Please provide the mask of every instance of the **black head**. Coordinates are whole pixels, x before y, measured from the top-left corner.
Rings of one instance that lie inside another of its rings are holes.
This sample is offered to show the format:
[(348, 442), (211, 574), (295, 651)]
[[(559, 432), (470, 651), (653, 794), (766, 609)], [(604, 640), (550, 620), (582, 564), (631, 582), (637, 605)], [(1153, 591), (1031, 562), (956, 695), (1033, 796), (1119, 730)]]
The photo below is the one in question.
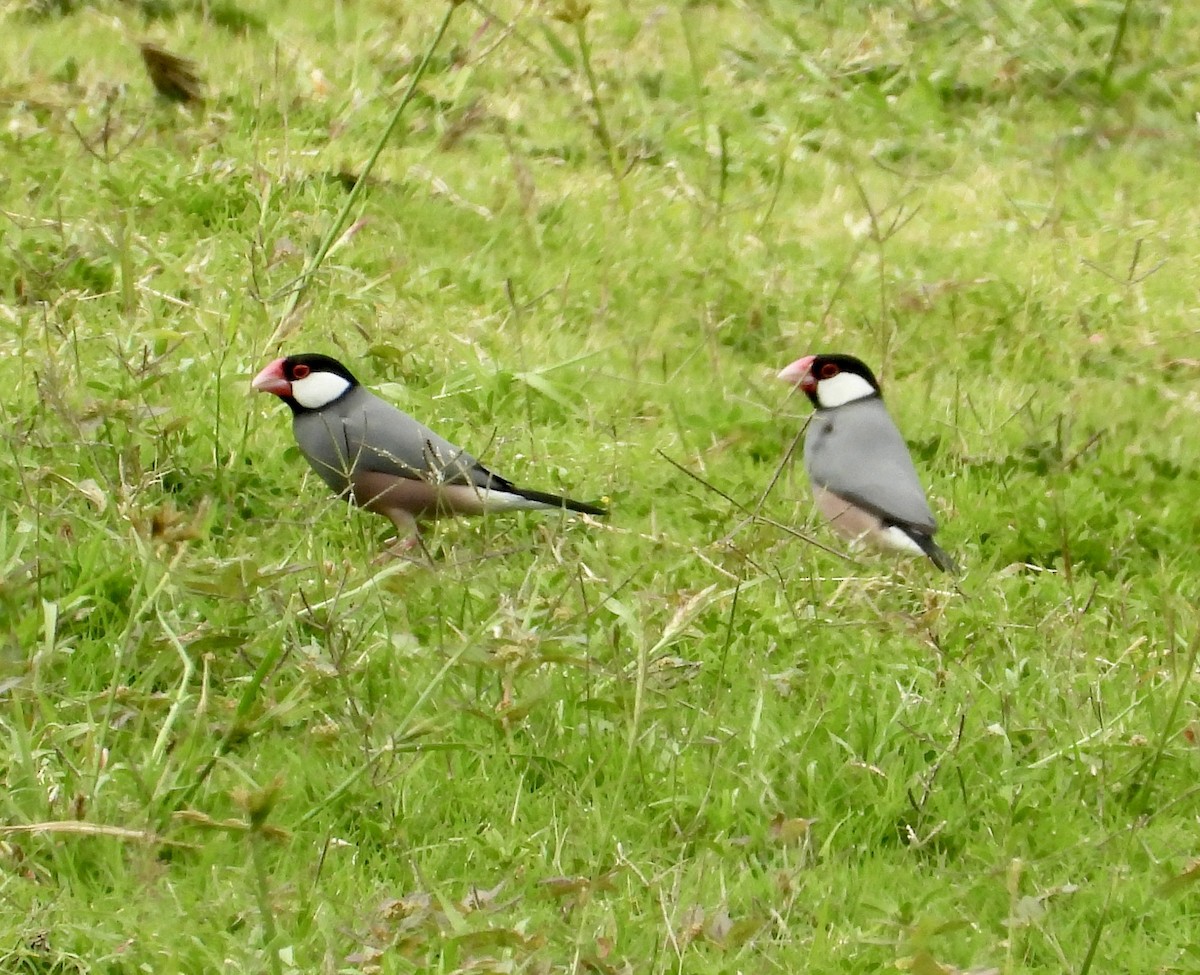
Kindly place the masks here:
[(339, 361), (323, 354), (305, 353), (275, 360), (262, 370), (251, 383), (253, 389), (278, 395), (295, 413), (320, 411), (340, 399), (359, 384), (353, 374)]
[(817, 408), (833, 408), (852, 401), (881, 396), (879, 384), (869, 367), (856, 357), (843, 354), (818, 354), (803, 357), (792, 363), (779, 373), (780, 378), (798, 385)]

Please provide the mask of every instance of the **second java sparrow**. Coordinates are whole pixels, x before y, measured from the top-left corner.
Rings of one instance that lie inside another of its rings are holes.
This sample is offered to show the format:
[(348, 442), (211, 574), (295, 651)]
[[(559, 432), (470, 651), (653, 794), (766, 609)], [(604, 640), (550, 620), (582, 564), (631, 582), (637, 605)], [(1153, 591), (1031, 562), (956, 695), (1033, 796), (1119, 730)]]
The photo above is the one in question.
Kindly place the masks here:
[(957, 572), (954, 561), (933, 539), (938, 528), (906, 445), (883, 402), (878, 382), (869, 368), (856, 357), (839, 354), (806, 355), (785, 367), (777, 377), (800, 387), (816, 408), (804, 442), (804, 463), (811, 482), (817, 507), (840, 535), (854, 542), (866, 541), (879, 548), (928, 557), (942, 571)]
[(312, 468), (338, 495), (393, 522), (402, 545), (417, 544), (417, 521), (452, 515), (467, 515), (520, 510), (565, 510), (600, 516), (607, 514), (604, 508), (548, 493), (522, 488), (487, 469), (473, 456), (362, 387), (351, 372), (339, 361), (321, 354), (300, 354), (274, 360), (258, 373), (251, 385), (254, 390), (276, 394), (293, 413), (293, 430), (298, 446)]

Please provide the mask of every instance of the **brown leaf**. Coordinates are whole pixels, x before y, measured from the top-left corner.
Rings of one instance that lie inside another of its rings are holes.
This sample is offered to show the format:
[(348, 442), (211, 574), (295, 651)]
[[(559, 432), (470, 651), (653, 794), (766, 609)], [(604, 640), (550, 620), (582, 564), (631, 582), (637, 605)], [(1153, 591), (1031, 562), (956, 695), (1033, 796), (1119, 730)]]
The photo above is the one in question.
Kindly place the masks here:
[(917, 975), (999, 975), (1000, 969), (993, 967), (964, 970), (951, 965), (939, 962), (926, 951), (922, 950), (915, 955), (899, 959), (896, 963), (896, 968)]
[(562, 899), (586, 892), (590, 889), (590, 882), (587, 878), (579, 876), (574, 877), (561, 876), (544, 879), (538, 883), (539, 887), (545, 890), (553, 897)]
[(914, 975), (954, 975), (955, 970), (951, 967), (939, 963), (927, 951), (920, 951), (916, 955), (897, 960), (896, 967), (902, 971), (907, 971)]
[(745, 917), (734, 922), (726, 932), (723, 942), (723, 947), (729, 949), (741, 947), (763, 928), (764, 922), (760, 917)]
[(358, 965), (369, 965), (381, 957), (385, 952), (381, 949), (369, 946), (365, 946), (360, 950), (352, 953), (346, 956), (345, 960), (347, 964)]
[(729, 933), (734, 928), (734, 923), (726, 908), (720, 907), (705, 926), (704, 933), (706, 938), (711, 942), (719, 945), (724, 943)]
[(550, 15), (556, 20), (572, 25), (583, 22), (591, 11), (591, 4), (582, 0), (561, 0), (556, 9)]
[(379, 912), (384, 919), (391, 920), (399, 920), (415, 915), (428, 915), (432, 909), (432, 898), (427, 892), (417, 891), (400, 898), (394, 898), (386, 900), (380, 905)]
[(107, 497), (102, 489), (94, 479), (89, 478), (79, 482), (75, 485), (78, 491), (102, 514), (107, 508)]
[(544, 889), (552, 896), (560, 899), (576, 895), (588, 896), (596, 891), (610, 891), (614, 889), (613, 879), (617, 872), (613, 870), (594, 878), (590, 878), (582, 876), (560, 876), (547, 878), (540, 881), (537, 885)]
[(1159, 886), (1159, 893), (1166, 895), (1171, 895), (1187, 888), (1200, 879), (1200, 857), (1191, 861), (1180, 874), (1170, 878)]
[(483, 889), (473, 886), (458, 906), (465, 912), (477, 910), (490, 906), (495, 900), (506, 884), (503, 880), (491, 889)]
[(810, 828), (817, 820), (799, 817), (793, 818), (785, 818), (781, 812), (770, 821), (769, 834), (772, 839), (780, 843), (787, 844), (800, 842), (808, 835)]
[(686, 910), (681, 917), (677, 929), (677, 937), (681, 944), (688, 944), (703, 937), (706, 914), (705, 910), (697, 904)]

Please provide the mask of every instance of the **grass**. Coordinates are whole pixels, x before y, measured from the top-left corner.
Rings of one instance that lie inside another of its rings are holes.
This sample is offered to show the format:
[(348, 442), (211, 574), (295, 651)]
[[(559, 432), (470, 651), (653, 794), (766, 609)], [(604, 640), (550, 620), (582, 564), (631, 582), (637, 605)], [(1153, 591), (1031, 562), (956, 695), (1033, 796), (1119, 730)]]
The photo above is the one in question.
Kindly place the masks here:
[[(1191, 972), (1197, 968), (1197, 553), (1196, 74), (1200, 14), (1180, 4), (1108, 2), (779, 3), (459, 5), (434, 46), (445, 6), (148, 2), (12, 2), (0, 9), (2, 422), (8, 468), (0, 517), (3, 970), (17, 972), (1001, 972)], [(432, 565), (373, 562), (390, 527), (332, 499), (299, 458), (280, 405), (248, 394), (249, 377), (280, 349), (338, 354), (387, 397), (524, 484), (612, 502), (608, 524), (522, 515), (431, 527)], [(671, 461), (767, 519), (835, 545), (813, 515), (803, 470), (782, 463), (809, 411), (772, 376), (800, 353), (852, 351), (876, 365), (944, 523), (942, 542), (967, 569), (959, 591), (924, 565), (841, 559), (742, 511)], [(137, 53), (144, 38), (194, 60), (209, 86), (205, 106), (157, 101)], [(366, 168), (425, 54), (429, 65), (368, 173)]]

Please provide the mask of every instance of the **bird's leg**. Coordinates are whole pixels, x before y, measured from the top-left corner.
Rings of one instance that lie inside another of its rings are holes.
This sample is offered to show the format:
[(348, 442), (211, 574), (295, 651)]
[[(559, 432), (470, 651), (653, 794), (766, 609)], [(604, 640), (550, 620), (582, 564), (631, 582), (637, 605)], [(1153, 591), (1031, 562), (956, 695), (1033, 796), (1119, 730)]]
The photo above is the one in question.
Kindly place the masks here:
[(394, 508), (386, 511), (387, 517), (391, 520), (397, 531), (397, 536), (385, 549), (382, 555), (387, 556), (407, 558), (414, 549), (421, 549), (428, 561), (431, 557), (420, 536), (417, 520), (413, 514), (401, 508)]

